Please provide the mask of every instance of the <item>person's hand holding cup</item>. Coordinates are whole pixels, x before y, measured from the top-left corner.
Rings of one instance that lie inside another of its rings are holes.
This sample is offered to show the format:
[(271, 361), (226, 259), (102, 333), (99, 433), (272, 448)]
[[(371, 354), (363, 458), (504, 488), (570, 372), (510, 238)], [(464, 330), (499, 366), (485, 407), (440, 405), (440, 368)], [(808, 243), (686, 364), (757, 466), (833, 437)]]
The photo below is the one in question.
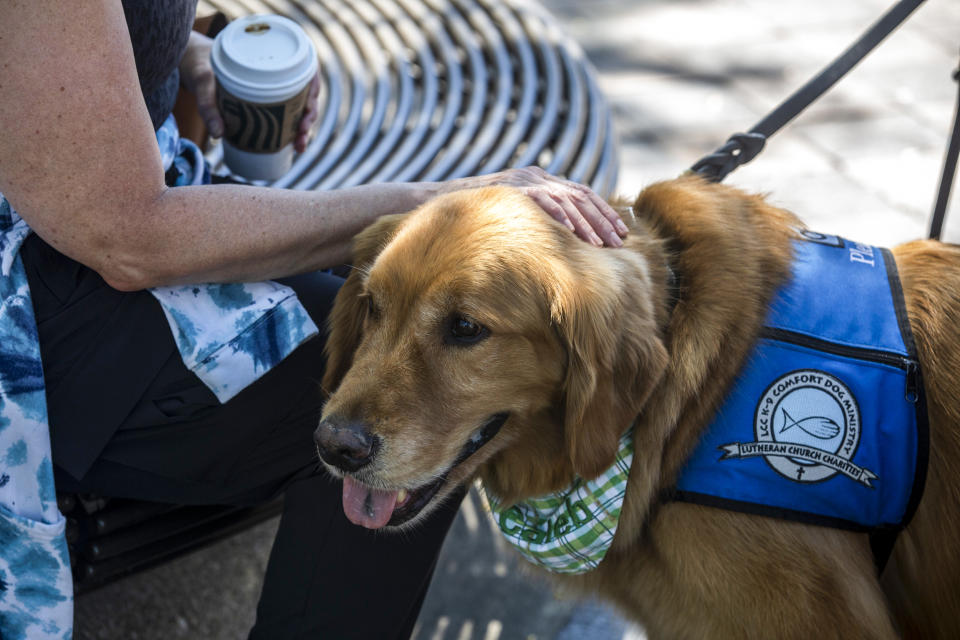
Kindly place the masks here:
[(211, 47), (210, 60), (216, 80), (216, 105), (223, 122), (223, 142), (224, 162), (233, 173), (249, 179), (275, 180), (287, 172), (292, 164), (296, 144), (302, 147), (309, 127), (316, 118), (316, 99), (319, 88), (316, 50), (304, 31), (293, 21), (277, 15), (251, 15), (233, 21), (218, 34)]

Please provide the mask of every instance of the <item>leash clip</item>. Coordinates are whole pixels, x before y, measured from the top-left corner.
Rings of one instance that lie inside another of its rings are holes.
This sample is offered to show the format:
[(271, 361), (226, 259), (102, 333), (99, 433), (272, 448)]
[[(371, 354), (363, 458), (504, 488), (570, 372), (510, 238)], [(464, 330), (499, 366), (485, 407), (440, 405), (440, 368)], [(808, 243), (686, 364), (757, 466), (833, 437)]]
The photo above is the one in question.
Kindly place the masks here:
[(695, 163), (691, 169), (694, 172), (703, 174), (714, 182), (720, 182), (731, 172), (738, 167), (749, 162), (758, 155), (764, 147), (767, 137), (758, 132), (734, 133), (724, 145)]

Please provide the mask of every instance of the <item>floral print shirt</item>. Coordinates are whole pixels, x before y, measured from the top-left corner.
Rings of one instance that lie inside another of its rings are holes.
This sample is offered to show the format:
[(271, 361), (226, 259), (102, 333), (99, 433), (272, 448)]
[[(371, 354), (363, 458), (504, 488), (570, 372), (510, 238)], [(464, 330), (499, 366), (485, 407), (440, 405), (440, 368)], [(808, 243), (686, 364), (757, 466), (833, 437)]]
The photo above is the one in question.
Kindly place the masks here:
[[(64, 534), (66, 521), (57, 508), (40, 349), (27, 278), (17, 251), (31, 230), (0, 193), (0, 637), (4, 640), (68, 640), (72, 637), (73, 593), (68, 550)], [(150, 291), (161, 305), (184, 362), (210, 389), (224, 403), (291, 353), (300, 344), (317, 333), (317, 328), (290, 288), (272, 282), (161, 287)], [(179, 137), (172, 117), (156, 132), (168, 178), (175, 174), (175, 185), (209, 183), (209, 170), (197, 146)]]

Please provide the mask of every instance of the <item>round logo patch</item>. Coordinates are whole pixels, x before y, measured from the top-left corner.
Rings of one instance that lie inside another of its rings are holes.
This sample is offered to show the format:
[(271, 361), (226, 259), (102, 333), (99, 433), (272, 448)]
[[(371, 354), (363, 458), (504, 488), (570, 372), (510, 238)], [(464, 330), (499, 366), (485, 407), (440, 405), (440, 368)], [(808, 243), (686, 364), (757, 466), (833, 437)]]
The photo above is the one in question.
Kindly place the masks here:
[(861, 433), (860, 409), (853, 393), (839, 378), (819, 370), (803, 369), (785, 374), (771, 383), (757, 403), (754, 420), (754, 442), (723, 445), (723, 459), (761, 457), (779, 474), (795, 482), (809, 483), (822, 481), (841, 473), (869, 487), (876, 474), (851, 462), (859, 444)]
[(855, 397), (844, 383), (834, 376), (815, 370), (797, 370), (774, 381), (760, 399), (755, 416), (754, 429), (757, 442), (768, 442), (783, 445), (790, 456), (765, 456), (766, 462), (781, 475), (800, 482), (816, 482), (835, 475), (844, 461), (849, 461), (855, 452), (860, 438), (860, 413)]

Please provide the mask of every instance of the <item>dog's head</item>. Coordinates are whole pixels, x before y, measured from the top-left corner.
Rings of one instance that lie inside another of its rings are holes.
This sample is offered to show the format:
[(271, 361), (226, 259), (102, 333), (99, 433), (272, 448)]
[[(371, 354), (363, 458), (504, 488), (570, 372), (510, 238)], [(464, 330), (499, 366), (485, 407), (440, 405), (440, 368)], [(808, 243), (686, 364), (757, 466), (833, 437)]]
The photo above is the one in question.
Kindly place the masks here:
[(635, 237), (624, 249), (597, 249), (581, 241), (516, 189), (494, 187), (442, 195), (409, 214), (381, 219), (356, 238), (354, 269), (338, 295), (330, 321), (324, 388), (331, 392), (315, 436), (320, 456), (333, 472), (344, 477), (344, 510), (352, 522), (373, 528), (413, 521), (483, 467), (484, 479), (499, 496), (512, 500), (560, 488), (573, 474), (592, 478), (613, 461), (619, 436), (629, 426), (665, 367), (666, 355), (659, 336), (649, 267)]

